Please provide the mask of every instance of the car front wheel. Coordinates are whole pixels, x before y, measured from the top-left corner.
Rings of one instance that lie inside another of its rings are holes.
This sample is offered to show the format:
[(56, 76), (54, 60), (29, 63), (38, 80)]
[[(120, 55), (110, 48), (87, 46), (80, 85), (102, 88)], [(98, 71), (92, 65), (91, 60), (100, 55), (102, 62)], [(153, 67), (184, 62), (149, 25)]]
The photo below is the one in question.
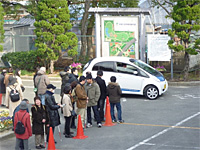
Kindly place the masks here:
[(150, 85), (146, 87), (144, 91), (144, 93), (145, 97), (151, 100), (152, 100), (156, 99), (159, 95), (159, 91), (158, 90), (155, 86)]

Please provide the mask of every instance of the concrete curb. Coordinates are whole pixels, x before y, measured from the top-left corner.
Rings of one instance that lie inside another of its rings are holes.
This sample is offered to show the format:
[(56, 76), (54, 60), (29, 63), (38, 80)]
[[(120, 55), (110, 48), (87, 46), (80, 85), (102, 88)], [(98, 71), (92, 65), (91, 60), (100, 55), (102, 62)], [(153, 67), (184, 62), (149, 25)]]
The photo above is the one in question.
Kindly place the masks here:
[[(188, 81), (184, 82), (182, 81), (178, 82), (168, 81), (169, 86), (200, 86), (200, 81)], [(61, 78), (59, 77), (50, 77), (48, 78), (52, 81), (61, 81)], [(31, 80), (33, 80), (33, 77), (31, 76), (21, 76), (22, 79)]]
[(15, 136), (14, 131), (11, 130), (13, 129), (10, 129), (1, 133), (0, 134), (0, 140), (4, 140), (8, 138), (13, 137)]

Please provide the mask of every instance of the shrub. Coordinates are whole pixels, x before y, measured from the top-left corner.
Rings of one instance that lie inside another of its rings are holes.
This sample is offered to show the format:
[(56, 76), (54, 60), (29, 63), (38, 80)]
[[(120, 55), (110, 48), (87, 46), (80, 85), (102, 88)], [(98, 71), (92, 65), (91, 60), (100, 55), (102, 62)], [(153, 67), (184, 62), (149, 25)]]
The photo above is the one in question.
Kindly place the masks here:
[(5, 62), (9, 62), (15, 70), (16, 67), (17, 68), (22, 69), (20, 70), (34, 71), (37, 66), (42, 66), (43, 64), (41, 60), (40, 54), (35, 50), (30, 50), (32, 51), (22, 52), (14, 52), (5, 54), (2, 56), (2, 60)]

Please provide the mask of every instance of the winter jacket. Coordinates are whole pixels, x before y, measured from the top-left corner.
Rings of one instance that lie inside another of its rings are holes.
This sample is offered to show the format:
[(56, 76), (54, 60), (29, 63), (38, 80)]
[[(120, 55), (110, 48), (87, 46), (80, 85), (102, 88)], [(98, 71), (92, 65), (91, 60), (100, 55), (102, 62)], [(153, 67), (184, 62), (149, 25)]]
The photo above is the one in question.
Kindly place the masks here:
[(60, 72), (60, 77), (62, 78), (61, 91), (60, 96), (63, 96), (64, 92), (63, 94), (63, 90), (64, 88), (66, 83), (68, 83), (70, 73), (63, 71)]
[(120, 102), (120, 100), (122, 92), (120, 87), (118, 83), (112, 82), (110, 82), (107, 87), (107, 95), (108, 93), (110, 103), (116, 103)]
[(41, 95), (45, 94), (45, 93), (47, 89), (47, 85), (51, 84), (50, 83), (49, 79), (47, 75), (45, 75), (45, 72), (41, 70), (39, 70), (36, 77), (35, 78), (35, 84), (38, 89), (37, 94), (43, 94)]
[(73, 109), (71, 101), (70, 96), (69, 94), (65, 94), (63, 95), (62, 104), (66, 104), (63, 108), (63, 116), (70, 117), (71, 116), (71, 112)]
[(88, 107), (95, 106), (96, 106), (100, 96), (100, 89), (97, 83), (93, 80), (93, 83), (92, 84), (88, 84), (88, 82), (85, 86), (86, 92), (89, 99), (88, 100), (88, 104), (87, 105)]
[(78, 98), (77, 103), (77, 107), (80, 108), (86, 108), (87, 102), (87, 95), (85, 89), (85, 87), (79, 83), (79, 85), (78, 83), (75, 89), (75, 92)]
[[(8, 108), (9, 105), (9, 115), (12, 116), (15, 109), (21, 102), (22, 98), (23, 100), (23, 95), (20, 85), (17, 83), (13, 84), (15, 85), (9, 85), (6, 89), (6, 93), (5, 104)], [(16, 102), (12, 102), (10, 97), (10, 93), (12, 89), (16, 89), (19, 93), (20, 99)]]
[(5, 94), (6, 92), (6, 87), (4, 83), (4, 79), (5, 77), (1, 72), (0, 77), (0, 93)]
[[(42, 105), (39, 107), (36, 105), (31, 108), (32, 116), (32, 130), (33, 134), (44, 134), (44, 124), (46, 125), (49, 124), (49, 118), (46, 106), (44, 105)], [(44, 123), (42, 122), (43, 118), (44, 119), (47, 121)], [(46, 127), (45, 126), (45, 131), (47, 131)]]
[(105, 99), (106, 97), (106, 92), (107, 94), (106, 89), (105, 79), (104, 81), (101, 77), (97, 76), (95, 80), (96, 80), (96, 81), (99, 86), (101, 94), (99, 99)]
[[(15, 114), (14, 121), (14, 132), (18, 121), (20, 121), (24, 124), (25, 128), (25, 133), (23, 134), (16, 134), (15, 132), (16, 138), (21, 139), (29, 139), (30, 136), (32, 136), (32, 132), (31, 127), (30, 117), (29, 112), (28, 114), (26, 110), (20, 110)], [(25, 117), (24, 115), (25, 113)], [(23, 120), (22, 118), (23, 116)]]
[(53, 127), (58, 126), (60, 123), (60, 116), (58, 110), (60, 108), (59, 104), (58, 106), (53, 95), (54, 94), (49, 91), (46, 91), (45, 98), (45, 102), (49, 116), (50, 122), (50, 126)]
[(71, 83), (70, 84), (74, 81), (78, 82), (78, 81), (77, 77), (73, 74), (69, 74), (69, 79), (67, 83)]

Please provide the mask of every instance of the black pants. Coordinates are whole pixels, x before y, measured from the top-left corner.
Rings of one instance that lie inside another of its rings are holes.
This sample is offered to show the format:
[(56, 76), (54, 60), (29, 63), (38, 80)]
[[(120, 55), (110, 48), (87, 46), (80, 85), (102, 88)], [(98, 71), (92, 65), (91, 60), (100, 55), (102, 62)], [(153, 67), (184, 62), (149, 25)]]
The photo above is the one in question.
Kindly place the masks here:
[[(47, 130), (48, 131), (47, 134), (46, 142), (48, 142), (49, 138), (50, 127), (48, 127)], [(54, 131), (55, 127), (52, 127), (53, 133), (54, 135)]]
[(70, 135), (70, 128), (72, 116), (68, 117), (65, 116), (65, 133), (66, 135)]
[[(75, 122), (75, 116), (72, 116), (71, 124), (71, 128), (76, 127)], [(74, 104), (76, 103), (72, 103), (73, 109), (74, 111)]]
[(98, 109), (101, 122), (102, 121), (104, 120), (104, 109), (105, 99), (99, 99), (98, 104)]

